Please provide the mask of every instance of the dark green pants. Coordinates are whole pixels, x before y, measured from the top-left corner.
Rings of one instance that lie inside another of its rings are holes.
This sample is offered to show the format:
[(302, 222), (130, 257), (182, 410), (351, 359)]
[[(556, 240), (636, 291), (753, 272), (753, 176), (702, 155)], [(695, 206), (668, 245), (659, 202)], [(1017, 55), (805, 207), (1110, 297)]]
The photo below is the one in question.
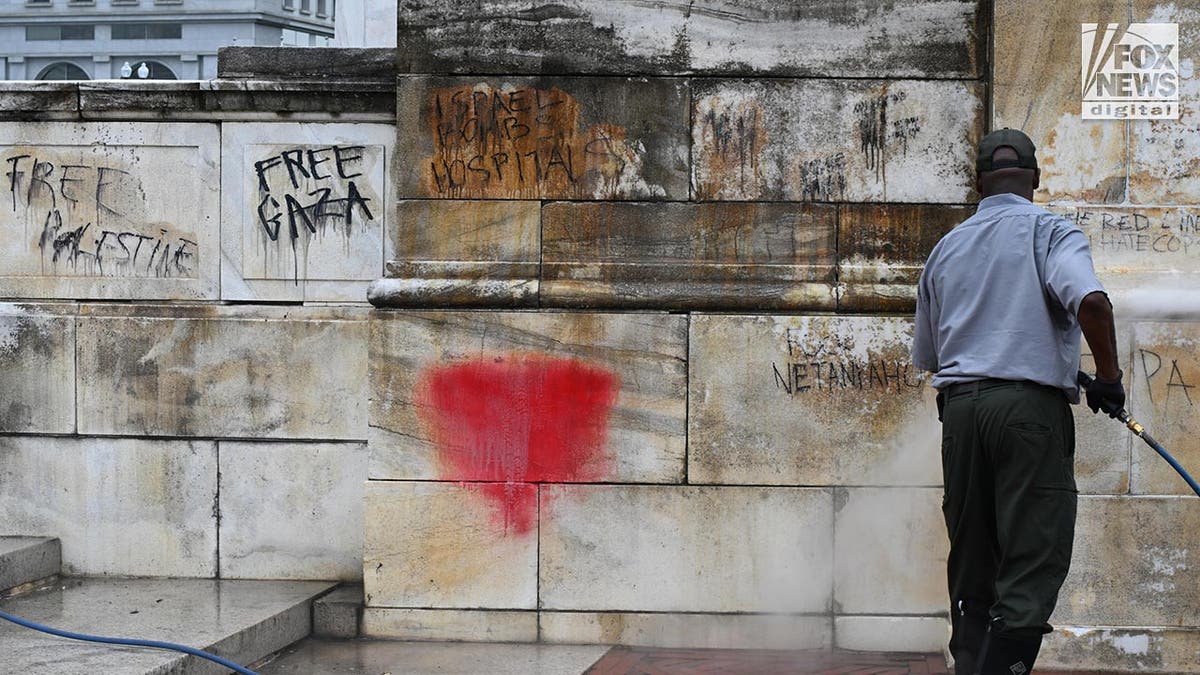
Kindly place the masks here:
[[(1050, 629), (1047, 622), (1056, 604), (1058, 593), (1068, 571), (1072, 549), (1077, 497), (1074, 475), (1074, 427), (1070, 407), (1062, 390), (1026, 382), (986, 380), (949, 388), (944, 394), (942, 458), (944, 485), (943, 509), (950, 540), (948, 575), (952, 617), (968, 615), (1014, 637), (1040, 635)], [(950, 650), (971, 638), (978, 628), (956, 622)]]

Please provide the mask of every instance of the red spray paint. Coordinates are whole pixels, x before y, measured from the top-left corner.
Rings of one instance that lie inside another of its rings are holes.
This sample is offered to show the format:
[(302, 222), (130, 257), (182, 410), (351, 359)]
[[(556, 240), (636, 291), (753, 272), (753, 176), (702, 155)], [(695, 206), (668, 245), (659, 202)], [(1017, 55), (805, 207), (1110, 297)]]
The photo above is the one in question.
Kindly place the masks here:
[(536, 490), (519, 489), (512, 483), (577, 482), (595, 480), (606, 475), (610, 459), (605, 452), (608, 418), (618, 392), (618, 378), (610, 372), (576, 360), (517, 354), (433, 367), (424, 372), (416, 391), (417, 408), (436, 446), (444, 480), (488, 483), (472, 486), (496, 504), (505, 529), (523, 534), (532, 531), (536, 523)]

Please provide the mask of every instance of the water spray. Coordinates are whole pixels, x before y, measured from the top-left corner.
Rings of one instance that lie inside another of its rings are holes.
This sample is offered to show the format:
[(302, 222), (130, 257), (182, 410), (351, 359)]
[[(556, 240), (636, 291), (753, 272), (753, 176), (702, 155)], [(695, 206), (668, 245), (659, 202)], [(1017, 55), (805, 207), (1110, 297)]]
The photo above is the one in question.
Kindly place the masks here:
[[(1100, 407), (1106, 413), (1123, 423), (1131, 431), (1151, 447), (1178, 472), (1196, 494), (1200, 497), (1200, 487), (1192, 477), (1166, 449), (1156, 440), (1123, 408), (1107, 400), (1102, 400)], [(1087, 389), (1094, 382), (1094, 378), (1083, 371), (1078, 371), (1078, 384)]]

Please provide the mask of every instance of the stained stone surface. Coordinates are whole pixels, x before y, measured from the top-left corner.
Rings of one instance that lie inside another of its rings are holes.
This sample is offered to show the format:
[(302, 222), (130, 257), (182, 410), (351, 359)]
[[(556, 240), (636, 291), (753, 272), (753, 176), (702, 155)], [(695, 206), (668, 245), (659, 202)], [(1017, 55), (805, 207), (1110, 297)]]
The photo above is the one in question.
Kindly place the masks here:
[(1193, 497), (1096, 497), (1080, 497), (1072, 567), (1059, 598), (1059, 605), (1050, 621), (1052, 625), (1098, 626), (1200, 626), (1200, 582), (1200, 501)]
[(836, 208), (793, 204), (591, 203), (556, 202), (543, 207), (543, 264), (542, 301), (556, 306), (697, 308), (716, 307), (832, 309), (836, 298), (833, 292), (836, 220)]
[(832, 621), (827, 616), (725, 614), (640, 613), (632, 612), (562, 612), (544, 611), (539, 614), (542, 641), (566, 644), (611, 644), (673, 648), (736, 649), (828, 649), (833, 642)]
[[(310, 632), (310, 601), (333, 586), (327, 583), (183, 579), (70, 579), (47, 591), (0, 601), (0, 610), (64, 630), (112, 636), (129, 636), (180, 643), (209, 652), (241, 664), (251, 664), (303, 638)], [(0, 641), (5, 647), (5, 666), (8, 672), (71, 675), (178, 672), (212, 675), (230, 672), (212, 663), (171, 650), (119, 648), (78, 641), (65, 640), (4, 622), (0, 627)]]
[(533, 611), (464, 610), (378, 608), (369, 606), (364, 609), (362, 637), (401, 640), (505, 643), (517, 642), (522, 643), (533, 642), (538, 639), (538, 613)]
[[(664, 314), (599, 314), (511, 312), (375, 312), (371, 317), (370, 478), (514, 481), (592, 481), (681, 482), (684, 468), (686, 399), (686, 318)], [(541, 445), (541, 431), (563, 440)]]
[(944, 652), (949, 640), (949, 624), (948, 619), (937, 617), (883, 616), (836, 616), (837, 649), (873, 651)]
[(180, 436), (361, 440), (366, 436), (366, 313), (353, 310), (200, 307), (89, 307), (78, 323), (79, 428), (81, 433)]
[(833, 573), (833, 500), (830, 490), (732, 487), (555, 485), (542, 487), (539, 541), (539, 598), (541, 609), (600, 611), (820, 613), (830, 609)]
[(939, 488), (839, 488), (835, 493), (834, 535), (835, 581), (834, 599), (840, 612), (851, 614), (932, 614), (946, 611), (947, 603), (945, 574), (948, 544), (941, 507), (943, 491)]
[(1200, 651), (1200, 633), (1194, 629), (1143, 627), (1120, 628), (1081, 626), (1059, 626), (1056, 631), (1046, 636), (1037, 662), (1045, 667), (1065, 670), (1192, 673), (1200, 672), (1200, 664), (1195, 657)]
[(217, 494), (217, 456), (214, 442), (156, 441), (133, 439), (67, 438), (29, 436), (0, 436), (0, 513), (4, 513), (4, 533), (32, 536), (55, 536), (62, 541), (62, 570), (69, 575), (206, 577), (216, 575), (217, 525), (215, 509)]
[[(1133, 362), (1128, 381), (1131, 392), (1129, 410), (1167, 450), (1195, 476), (1200, 466), (1200, 428), (1195, 407), (1200, 404), (1200, 355), (1200, 324), (1193, 322), (1146, 322), (1133, 325)], [(1132, 493), (1137, 494), (1194, 494), (1186, 483), (1156, 452), (1137, 438), (1133, 443), (1132, 458)]]
[[(703, 80), (693, 83), (692, 165), (695, 196), (702, 200), (780, 200), (834, 202), (873, 202), (962, 203), (974, 199), (972, 171), (976, 146), (983, 129), (983, 89), (977, 83), (957, 81), (877, 80), (777, 80)], [(938, 106), (926, 105), (931, 100), (940, 101)]]
[[(1077, 488), (1081, 494), (1128, 494), (1130, 489), (1132, 443), (1142, 443), (1131, 435), (1123, 425), (1102, 413), (1094, 414), (1086, 405), (1086, 396), (1082, 391), (1080, 404), (1072, 407), (1076, 437), (1075, 472)], [(1118, 365), (1125, 375), (1123, 381), (1128, 394), (1132, 392), (1135, 372), (1132, 341), (1133, 324), (1123, 320), (1122, 305), (1117, 299), (1116, 308)], [(1095, 364), (1085, 340), (1082, 345), (1081, 369), (1090, 374), (1096, 373)], [(1131, 397), (1127, 402), (1127, 407), (1132, 407), (1134, 403)]]
[[(364, 483), (366, 479), (367, 445), (358, 443), (329, 444), (265, 443), (224, 441), (220, 443), (220, 567), (223, 578), (343, 580), (360, 580), (362, 573)], [(264, 485), (270, 485), (270, 499), (264, 499)]]
[(689, 157), (688, 115), (689, 87), (687, 80), (667, 78), (481, 78), (402, 76), (397, 83), (397, 153), (411, 159), (396, 167), (396, 187), (402, 198), (481, 199), (687, 199), (689, 195), (687, 166)]
[(912, 0), (883, 4), (860, 0), (849, 2), (770, 3), (757, 0), (678, 2), (618, 0), (573, 0), (537, 7), (513, 0), (477, 2), (427, 0), (402, 4), (399, 13), (399, 43), (407, 46), (396, 54), (401, 72), (529, 73), (681, 73), (854, 77), (863, 75), (895, 77), (974, 78), (978, 72), (984, 40), (978, 26), (983, 19), (977, 2)]
[(1179, 45), (1175, 62), (1179, 72), (1179, 93), (1180, 115), (1179, 120), (1130, 120), (1129, 125), (1129, 200), (1139, 204), (1196, 204), (1200, 200), (1200, 80), (1196, 77), (1195, 66), (1200, 48), (1200, 7), (1193, 2), (1170, 3), (1159, 0), (1132, 0), (1132, 19), (1137, 22), (1174, 23), (1178, 25)]
[(74, 433), (75, 427), (75, 328), (70, 309), (32, 305), (0, 305), (0, 432)]
[(484, 668), (492, 675), (579, 675), (608, 652), (608, 646), (477, 644), (444, 644), (390, 641), (357, 641), (307, 640), (258, 670), (263, 675), (327, 675), (357, 671), (375, 673), (403, 672), (407, 675), (468, 675)]
[(0, 250), (6, 262), (0, 273), (0, 296), (25, 298), (216, 299), (218, 290), (218, 242), (220, 223), (218, 180), (218, 128), (213, 124), (131, 123), (0, 123), (0, 163), (5, 195), (0, 201)]
[(943, 235), (975, 213), (975, 207), (914, 204), (846, 204), (839, 206), (838, 253), (839, 309), (853, 311), (887, 311), (910, 312), (915, 309), (917, 283), (928, 255)]
[[(366, 491), (364, 548), (363, 553), (364, 585), (367, 607), (503, 609), (535, 609), (537, 602), (538, 536), (518, 529), (518, 524), (506, 519), (502, 505), (489, 498), (496, 494), (513, 501), (529, 501), (536, 505), (538, 486), (517, 484), (443, 483), (368, 481)], [(371, 622), (364, 617), (364, 636), (389, 634), (367, 628)]]
[(1127, 23), (1130, 17), (1128, 0), (1083, 0), (1067, 3), (1040, 3), (1023, 0), (996, 0), (994, 12), (994, 71), (992, 85), (992, 129), (1009, 127), (1023, 130), (1037, 146), (1042, 185), (1034, 198), (1040, 201), (1062, 201), (1110, 204), (1123, 202), (1126, 196), (1128, 124), (1120, 121), (1082, 119), (1081, 46), (1081, 23)]
[(227, 123), (222, 126), (222, 299), (240, 300), (364, 301), (367, 283), (378, 278), (383, 271), (385, 234), (391, 230), (393, 204), (387, 199), (394, 134), (392, 125), (305, 123)]
[(691, 316), (688, 481), (698, 483), (796, 485), (941, 485), (940, 435), (933, 390), (909, 360), (912, 326), (910, 319), (876, 317), (695, 315)]

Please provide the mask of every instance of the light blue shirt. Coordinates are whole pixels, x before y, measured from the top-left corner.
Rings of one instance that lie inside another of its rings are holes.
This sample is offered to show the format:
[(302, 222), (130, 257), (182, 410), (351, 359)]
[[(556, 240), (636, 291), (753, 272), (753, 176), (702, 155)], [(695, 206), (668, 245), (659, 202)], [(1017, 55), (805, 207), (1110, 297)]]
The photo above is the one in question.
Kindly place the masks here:
[(1014, 194), (999, 194), (980, 200), (976, 213), (944, 236), (931, 252), (919, 282), (912, 359), (917, 368), (934, 373), (933, 386), (940, 389), (952, 384), (988, 378), (1031, 381), (1061, 388), (1073, 404), (1080, 400), (1076, 379), (1080, 361), (1081, 332), (1077, 317), (1080, 301), (1090, 293), (1105, 290), (1096, 277), (1087, 238), (1078, 227)]

